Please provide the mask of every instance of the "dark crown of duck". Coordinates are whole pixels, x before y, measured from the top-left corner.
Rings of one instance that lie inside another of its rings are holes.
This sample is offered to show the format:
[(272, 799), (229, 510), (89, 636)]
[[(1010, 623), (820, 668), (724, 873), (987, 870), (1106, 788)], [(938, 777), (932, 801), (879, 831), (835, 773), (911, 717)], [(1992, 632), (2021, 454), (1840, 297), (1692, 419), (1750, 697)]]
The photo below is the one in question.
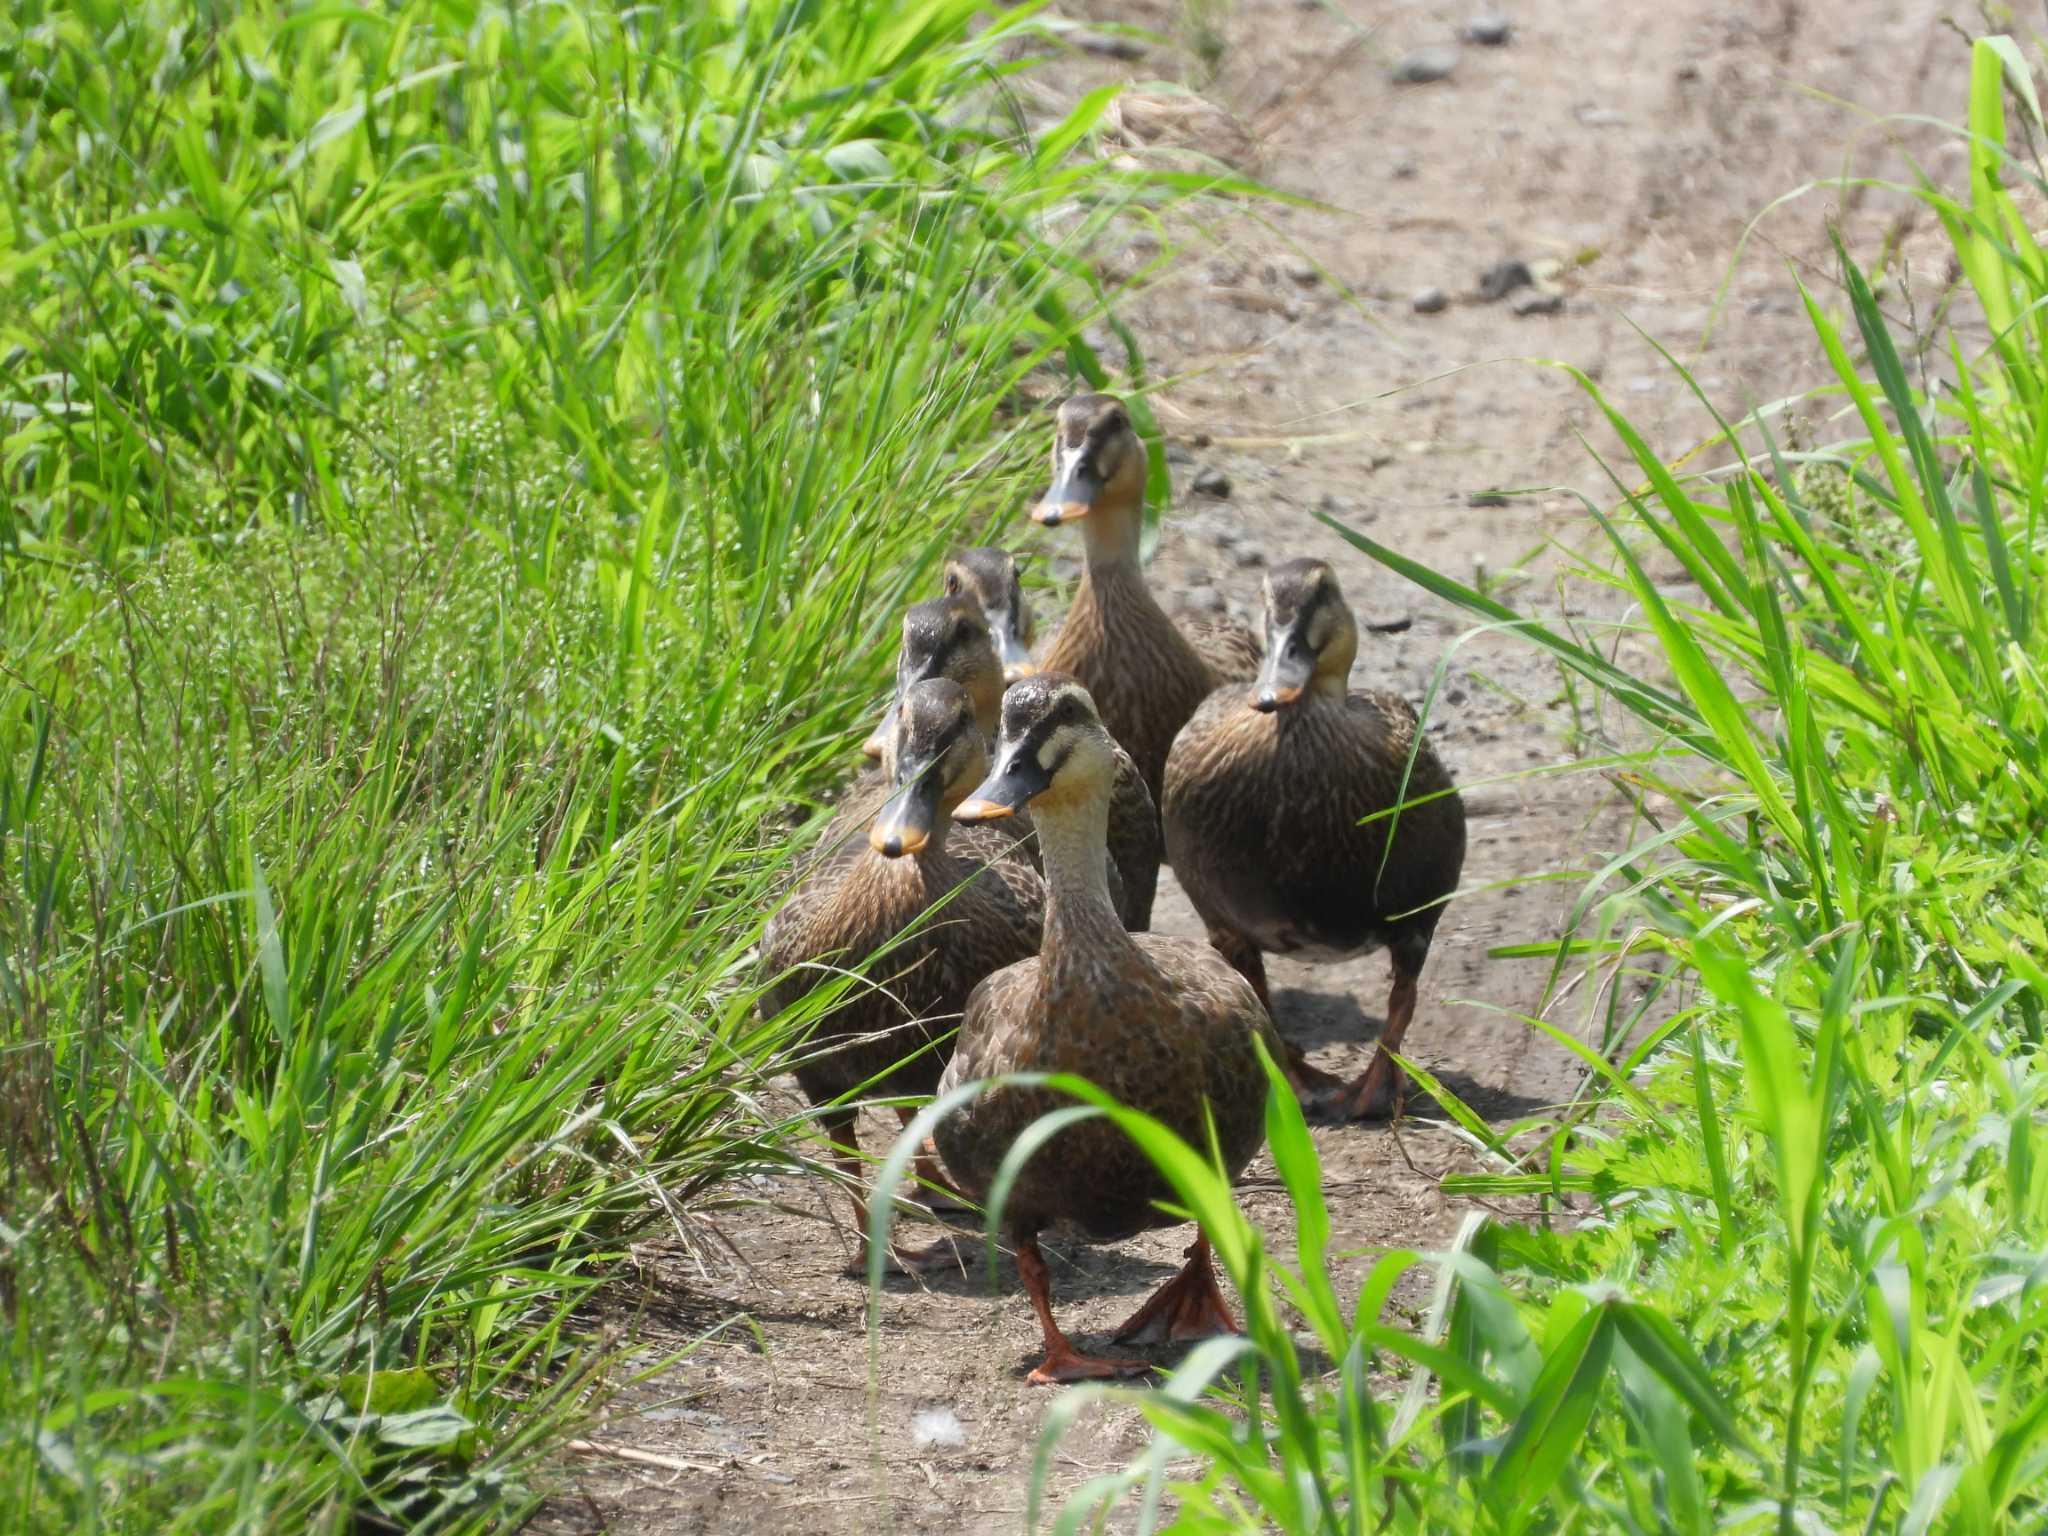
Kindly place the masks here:
[(945, 677), (920, 679), (905, 690), (891, 715), (894, 738), (894, 792), (881, 808), (870, 829), (870, 846), (891, 858), (914, 854), (941, 839), (951, 814), (987, 770), (987, 755), (971, 697), (959, 684)]
[(1058, 414), (1052, 453), (1052, 484), (1032, 514), (1034, 520), (1048, 527), (1083, 518), (1107, 505), (1123, 506), (1142, 500), (1146, 458), (1125, 404), (1112, 395), (1079, 395), (1064, 402)]
[(1249, 700), (1252, 707), (1266, 713), (1297, 703), (1310, 688), (1343, 697), (1357, 648), (1357, 626), (1331, 568), (1321, 560), (1293, 559), (1270, 569), (1265, 581), (1265, 657)]
[(1007, 551), (993, 548), (971, 548), (952, 555), (945, 565), (942, 581), (945, 595), (971, 598), (979, 603), (987, 619), (1006, 681), (1013, 682), (1036, 671), (1029, 649), (1033, 636), (1033, 618), (1023, 596), (1018, 560)]

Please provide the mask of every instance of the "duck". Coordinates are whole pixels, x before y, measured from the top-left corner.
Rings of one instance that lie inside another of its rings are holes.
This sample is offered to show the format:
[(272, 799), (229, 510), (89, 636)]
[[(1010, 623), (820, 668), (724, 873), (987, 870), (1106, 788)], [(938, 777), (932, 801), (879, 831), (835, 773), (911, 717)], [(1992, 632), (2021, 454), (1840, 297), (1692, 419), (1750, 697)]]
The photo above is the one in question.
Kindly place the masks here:
[[(957, 593), (914, 605), (904, 614), (896, 684), (899, 693), (926, 678), (945, 676), (968, 691), (989, 747), (994, 749), (1006, 673), (998, 659), (993, 627), (979, 597)], [(1155, 802), (1134, 759), (1118, 747), (1108, 835), (1112, 867), (1112, 892), (1122, 920), (1132, 932), (1149, 929), (1164, 846)], [(1027, 817), (1017, 829), (1027, 855), (1036, 858)], [(887, 715), (872, 739), (879, 743), (891, 727)]]
[[(1106, 838), (1116, 747), (1087, 690), (1072, 675), (1042, 671), (1006, 691), (995, 766), (953, 815), (964, 824), (998, 825), (1028, 809), (1036, 825), (1047, 888), (1041, 949), (981, 980), (967, 999), (954, 1054), (939, 1085), (942, 1096), (970, 1081), (1014, 1073), (1069, 1072), (1084, 1076), (1126, 1104), (1154, 1116), (1192, 1144), (1213, 1147), (1227, 1173), (1238, 1174), (1263, 1144), (1267, 1084), (1256, 1041), (1277, 1061), (1281, 1049), (1265, 1007), (1244, 977), (1202, 940), (1127, 932), (1109, 900)], [(1011, 1187), (1001, 1216), (1043, 1336), (1043, 1357), (1029, 1375), (1038, 1384), (1139, 1373), (1150, 1368), (1144, 1360), (1084, 1355), (1057, 1326), (1039, 1235), (1051, 1227), (1067, 1227), (1094, 1241), (1114, 1241), (1179, 1221), (1158, 1208), (1172, 1191), (1149, 1159), (1105, 1118), (1070, 1124), (1035, 1152)], [(1018, 1136), (1064, 1098), (1043, 1088), (996, 1084), (949, 1112), (934, 1126), (934, 1140), (953, 1186), (982, 1202)], [(1184, 1339), (1237, 1328), (1216, 1279), (1207, 1239), (1198, 1233), (1182, 1268), (1117, 1331), (1117, 1341)]]
[[(818, 1026), (793, 1070), (853, 1187), (861, 1183), (856, 1107), (848, 1095), (910, 1098), (931, 1095), (950, 1056), (953, 1027), (972, 990), (987, 974), (1038, 953), (1046, 888), (1035, 864), (1016, 855), (1015, 838), (995, 828), (952, 826), (954, 808), (985, 775), (989, 756), (970, 693), (951, 679), (929, 678), (911, 685), (899, 700), (887, 766), (891, 789), (858, 844), (824, 849), (767, 925), (760, 946), (762, 968), (772, 979), (760, 998), (764, 1017), (772, 1017), (853, 969), (864, 973)], [(919, 1181), (943, 1191), (943, 1181), (928, 1157), (918, 1159)], [(915, 1111), (905, 1106), (897, 1114), (907, 1125)]]
[(1034, 616), (1023, 594), (1019, 562), (1012, 552), (992, 547), (975, 547), (956, 552), (947, 558), (942, 571), (942, 595), (971, 597), (979, 603), (987, 619), (1003, 671), (1004, 684), (1014, 683), (1038, 670), (1030, 652), (1035, 636)]
[(1292, 1054), (1293, 1072), (1328, 1109), (1343, 1117), (1373, 1119), (1399, 1114), (1406, 1082), (1394, 1059), (1414, 1015), (1418, 982), (1446, 903), (1459, 886), (1466, 846), (1465, 813), (1452, 777), (1420, 729), (1415, 709), (1397, 693), (1349, 688), (1359, 628), (1332, 568), (1320, 559), (1294, 559), (1272, 568), (1264, 581), (1264, 661), (1253, 686), (1226, 685), (1211, 693), (1176, 737), (1166, 767), (1161, 817), (1172, 867), (1215, 944), (1269, 1002), (1263, 953), (1330, 961), (1387, 949), (1392, 977), (1383, 1032), (1369, 1066), (1355, 1082), (1341, 1083)]
[(1089, 692), (1112, 736), (1131, 753), (1156, 803), (1163, 786), (1165, 762), (1176, 734), (1205, 698), (1221, 684), (1251, 681), (1260, 661), (1257, 638), (1242, 625), (1223, 621), (1183, 627), (1166, 614), (1148, 588), (1139, 560), (1146, 457), (1125, 403), (1114, 395), (1088, 394), (1068, 399), (1058, 410), (1052, 452), (1052, 484), (1030, 515), (1047, 529), (1079, 521), (1084, 529), (1085, 570), (1070, 606), (1040, 665), (1077, 677)]

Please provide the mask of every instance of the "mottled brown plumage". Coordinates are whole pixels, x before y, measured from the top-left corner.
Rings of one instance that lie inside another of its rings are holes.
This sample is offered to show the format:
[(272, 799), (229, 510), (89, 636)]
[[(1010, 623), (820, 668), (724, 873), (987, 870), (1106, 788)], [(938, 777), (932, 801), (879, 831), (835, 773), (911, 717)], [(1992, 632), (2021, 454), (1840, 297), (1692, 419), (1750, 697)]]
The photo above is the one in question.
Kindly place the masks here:
[(1046, 669), (1071, 673), (1087, 688), (1110, 734), (1130, 752), (1156, 802), (1161, 791), (1165, 762), (1175, 735), (1207, 695), (1221, 683), (1251, 679), (1258, 662), (1258, 641), (1240, 625), (1208, 620), (1192, 633), (1175, 624), (1151, 595), (1139, 562), (1145, 455), (1123, 403), (1109, 395), (1070, 398), (1060, 409), (1053, 448), (1053, 485), (1032, 515), (1048, 527), (1079, 519), (1085, 535), (1085, 569), (1069, 610), (1041, 663)]
[[(1247, 982), (1207, 946), (1190, 940), (1126, 933), (1107, 900), (1105, 837), (1113, 746), (1086, 693), (1071, 677), (1047, 672), (1014, 685), (1006, 697), (996, 766), (974, 798), (959, 807), (962, 819), (998, 817), (1029, 803), (1037, 824), (1049, 887), (1040, 955), (991, 974), (968, 998), (957, 1049), (941, 1088), (1013, 1071), (1080, 1074), (1198, 1145), (1206, 1145), (1211, 1115), (1225, 1168), (1235, 1174), (1262, 1144), (1266, 1083), (1253, 1042), (1262, 1037), (1277, 1060), (1280, 1047), (1264, 1008)], [(1174, 1223), (1153, 1205), (1170, 1191), (1152, 1163), (1106, 1120), (1092, 1119), (1067, 1127), (1034, 1154), (1010, 1192), (1003, 1215), (1046, 1330), (1048, 1359), (1037, 1380), (1110, 1372), (1128, 1362), (1088, 1362), (1076, 1356), (1052, 1322), (1034, 1242), (1039, 1231), (1061, 1224), (1100, 1242)], [(1043, 1089), (999, 1086), (943, 1119), (934, 1135), (947, 1169), (961, 1189), (984, 1197), (1006, 1154), (1026, 1127), (1067, 1100)], [(1166, 1305), (1140, 1312), (1144, 1325), (1213, 1319), (1220, 1308), (1206, 1254), (1200, 1250)]]
[[(997, 732), (1004, 678), (985, 611), (972, 596), (954, 595), (915, 605), (905, 613), (897, 673), (897, 696), (922, 678), (944, 676), (960, 684), (971, 696), (984, 737), (992, 747)], [(1135, 932), (1148, 929), (1164, 847), (1155, 803), (1135, 762), (1119, 748), (1117, 774), (1112, 795), (1108, 841), (1112, 864), (1112, 895), (1125, 926)], [(1028, 816), (1013, 831), (1035, 863), (1038, 859)], [(874, 738), (879, 740), (890, 727), (886, 719)]]
[(1162, 811), (1170, 856), (1178, 877), (1218, 944), (1265, 993), (1260, 950), (1324, 960), (1389, 948), (1396, 983), (1380, 1052), (1343, 1107), (1353, 1113), (1381, 1113), (1398, 1104), (1399, 1079), (1385, 1053), (1398, 1047), (1444, 901), (1458, 886), (1465, 849), (1464, 814), (1450, 775), (1419, 730), (1414, 709), (1395, 693), (1349, 691), (1346, 683), (1357, 645), (1356, 623), (1327, 565), (1302, 559), (1275, 568), (1267, 578), (1267, 661), (1255, 687), (1221, 687), (1206, 700), (1178, 737), (1168, 762)]
[[(1037, 951), (1045, 891), (1037, 869), (1014, 854), (1014, 838), (1003, 828), (950, 827), (951, 810), (987, 769), (986, 746), (967, 693), (947, 679), (914, 684), (900, 706), (891, 765), (894, 793), (875, 810), (860, 842), (847, 837), (820, 850), (806, 877), (768, 925), (761, 944), (763, 966), (776, 979), (762, 997), (764, 1011), (777, 1013), (850, 970), (864, 970), (807, 1044), (794, 1074), (812, 1104), (823, 1106), (856, 1091), (876, 1097), (930, 1094), (951, 1054), (950, 1038), (971, 989), (989, 973)], [(853, 1112), (840, 1106), (824, 1117), (836, 1141), (853, 1147)], [(904, 935), (941, 900), (944, 908)]]
[(1205, 619), (1184, 616), (1176, 623), (1219, 684), (1253, 680), (1262, 660), (1262, 648), (1256, 635), (1242, 623), (1228, 618)]

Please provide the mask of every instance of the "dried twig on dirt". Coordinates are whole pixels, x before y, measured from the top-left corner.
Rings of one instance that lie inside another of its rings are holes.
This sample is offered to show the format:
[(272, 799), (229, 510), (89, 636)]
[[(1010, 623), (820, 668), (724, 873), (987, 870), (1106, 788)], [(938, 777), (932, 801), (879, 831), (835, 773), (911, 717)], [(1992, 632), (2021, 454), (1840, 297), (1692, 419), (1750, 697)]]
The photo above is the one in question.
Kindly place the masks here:
[(601, 1457), (678, 1472), (720, 1472), (728, 1469), (724, 1463), (696, 1461), (580, 1438), (567, 1441), (564, 1448), (571, 1453)]

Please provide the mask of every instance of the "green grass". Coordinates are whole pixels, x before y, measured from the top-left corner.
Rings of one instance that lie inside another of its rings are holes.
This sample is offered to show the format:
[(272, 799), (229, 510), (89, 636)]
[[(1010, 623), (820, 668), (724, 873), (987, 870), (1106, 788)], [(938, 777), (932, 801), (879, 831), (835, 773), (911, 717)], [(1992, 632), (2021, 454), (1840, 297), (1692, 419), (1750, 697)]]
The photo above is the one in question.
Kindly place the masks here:
[[(1796, 455), (1758, 418), (1725, 429), (1739, 462), (1711, 478), (1669, 470), (1588, 378), (1579, 379), (1631, 458), (1612, 470), (1619, 501), (1598, 518), (1613, 558), (1586, 571), (1620, 590), (1669, 673), (1643, 678), (1606, 659), (1615, 634), (1557, 632), (1333, 522), (1339, 534), (1433, 592), (1547, 650), (1601, 713), (1604, 751), (1628, 753), (1645, 834), (1589, 887), (1556, 968), (1592, 967), (1610, 1009), (1584, 1018), (1599, 1064), (1573, 1106), (1514, 1126), (1489, 1128), (1428, 1084), (1472, 1139), (1483, 1169), (1445, 1181), (1450, 1193), (1576, 1201), (1540, 1230), (1470, 1221), (1449, 1254), (1381, 1254), (1357, 1296), (1333, 1293), (1314, 1153), (1287, 1094), (1275, 1094), (1268, 1135), (1297, 1211), (1294, 1266), (1281, 1266), (1198, 1157), (1177, 1146), (1157, 1152), (1246, 1299), (1247, 1337), (1198, 1349), (1161, 1393), (1131, 1397), (1155, 1428), (1153, 1449), (1127, 1472), (1082, 1490), (1058, 1515), (1061, 1530), (1129, 1501), (1145, 1527), (1191, 1532), (1947, 1532), (2017, 1536), (2048, 1524), (2048, 1184), (2042, 1030), (2048, 995), (2048, 644), (2038, 612), (2048, 573), (2041, 504), (2048, 448), (2048, 261), (2007, 188), (2048, 193), (2027, 152), (2043, 129), (2024, 62), (2009, 42), (1976, 43), (1965, 190), (1916, 189), (1944, 225), (1990, 345), (1947, 337), (1951, 384), (1925, 395), (1900, 361), (1911, 352), (1845, 251), (1840, 292), (1808, 291), (1808, 316), (1835, 378), (1820, 398), (1843, 440)], [(1435, 1273), (1434, 1301), (1420, 1334), (1382, 1320), (1393, 1283), (1417, 1265)], [(1683, 597), (1646, 574), (1651, 553), (1688, 573)], [(1297, 1329), (1338, 1365), (1327, 1376), (1304, 1370)]]
[(968, 3), (596, 6), (22, 3), (0, 23), (0, 1089), (0, 1507), (28, 1531), (327, 1531), (504, 1527), (533, 1503), (532, 1467), (586, 1399), (593, 1358), (575, 1313), (629, 1238), (654, 1226), (694, 1243), (745, 1174), (805, 1160), (808, 1144), (756, 1092), (816, 1012), (757, 1022), (749, 951), (810, 804), (840, 768), (881, 683), (901, 604), (966, 526), (1013, 497), (1037, 447), (1018, 389), (1035, 370), (1108, 377), (1078, 333), (1104, 306), (1085, 257), (1105, 222), (1191, 186), (1073, 156), (1107, 97), (1027, 139), (1001, 93), (1035, 13)]

